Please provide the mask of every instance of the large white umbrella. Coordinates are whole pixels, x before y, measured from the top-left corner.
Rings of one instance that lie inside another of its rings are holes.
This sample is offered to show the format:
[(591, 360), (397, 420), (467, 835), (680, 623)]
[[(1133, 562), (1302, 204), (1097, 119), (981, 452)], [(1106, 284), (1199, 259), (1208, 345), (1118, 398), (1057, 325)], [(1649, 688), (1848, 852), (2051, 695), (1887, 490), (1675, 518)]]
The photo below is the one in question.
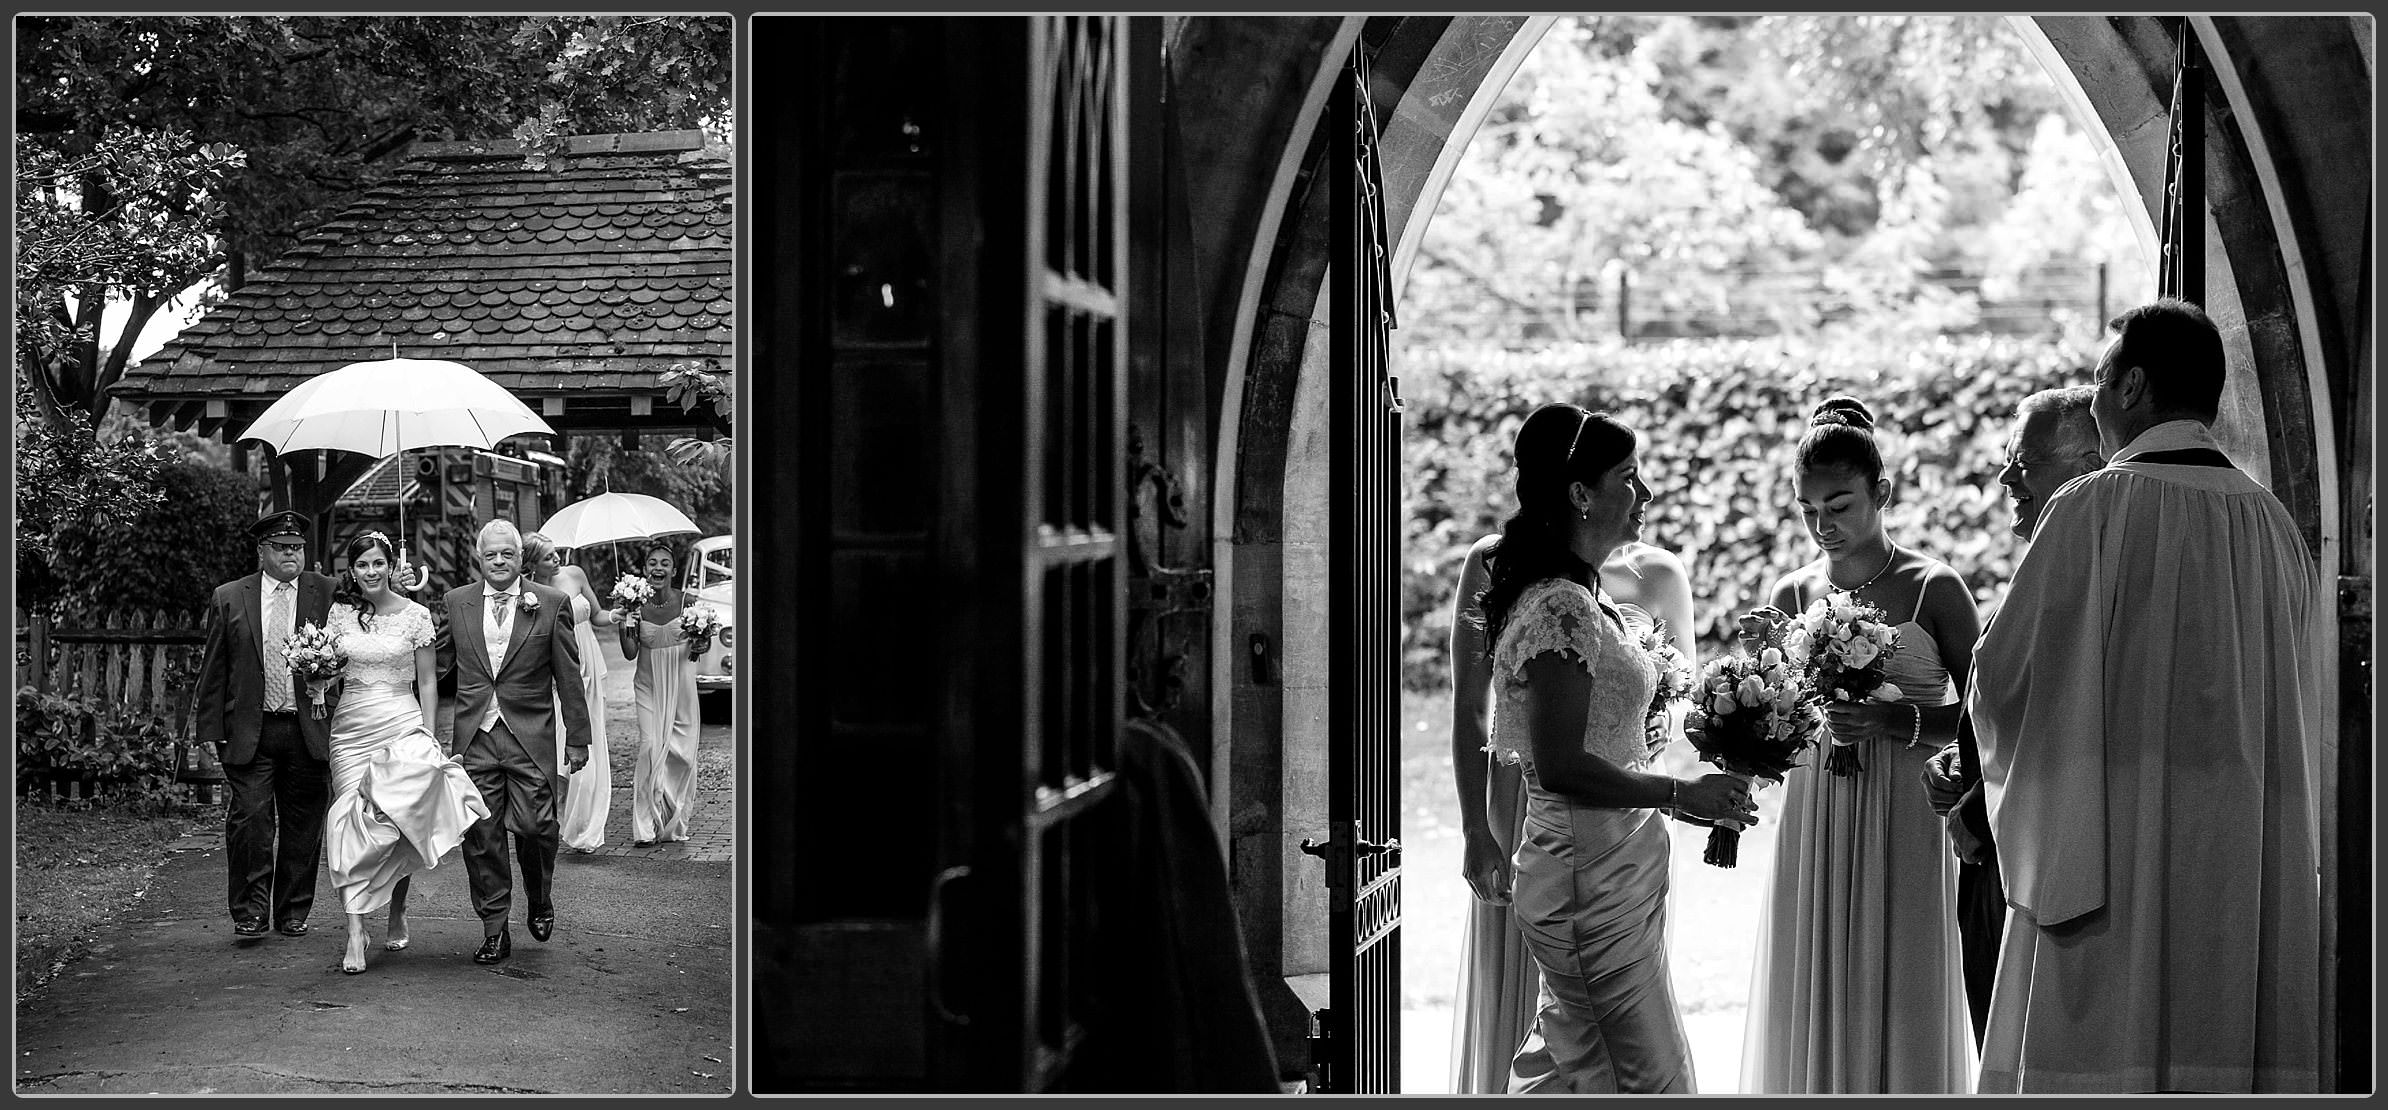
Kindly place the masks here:
[(407, 450), (439, 446), (492, 447), (507, 437), (526, 433), (555, 434), (552, 428), (523, 402), (473, 369), (454, 361), (395, 358), (351, 364), (306, 380), (272, 404), (240, 437), (268, 444), (279, 454), (312, 449), (328, 449), (385, 457)]
[[(471, 368), (453, 361), (398, 358), (393, 346), (393, 358), (351, 364), (304, 381), (276, 401), (250, 425), (240, 439), (265, 443), (279, 454), (312, 449), (335, 450), (384, 457), (419, 448), (446, 446), (491, 448), (510, 436), (528, 433), (555, 434), (552, 428), (517, 397)], [(406, 559), (403, 497), (399, 505), (400, 558)]]
[(605, 492), (567, 505), (541, 525), (538, 530), (560, 546), (579, 548), (602, 543), (696, 532), (701, 531), (691, 519), (667, 502), (651, 496), (632, 493)]

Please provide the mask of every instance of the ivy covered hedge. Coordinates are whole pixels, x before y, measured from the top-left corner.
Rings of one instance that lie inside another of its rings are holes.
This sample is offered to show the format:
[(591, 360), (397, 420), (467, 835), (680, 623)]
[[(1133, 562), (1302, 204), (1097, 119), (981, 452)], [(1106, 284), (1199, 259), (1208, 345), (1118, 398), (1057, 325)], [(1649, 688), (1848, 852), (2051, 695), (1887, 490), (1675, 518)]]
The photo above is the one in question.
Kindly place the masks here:
[(1397, 365), (1408, 404), (1405, 464), (1404, 673), (1409, 688), (1427, 691), (1447, 684), (1451, 589), (1468, 547), (1514, 511), (1510, 447), (1522, 419), (1541, 403), (1568, 401), (1610, 411), (1642, 434), (1641, 471), (1654, 493), (1642, 538), (1681, 556), (1691, 576), (1702, 652), (1722, 650), (1738, 613), (1761, 603), (1774, 578), (1816, 557), (1790, 494), (1792, 456), (1815, 403), (1837, 392), (1859, 397), (1875, 412), (1895, 489), (1886, 520), (1894, 538), (1956, 567), (1984, 602), (2002, 593), (2019, 553), (2004, 492), (1996, 483), (2017, 402), (2038, 389), (2089, 382), (2096, 349), (2054, 340), (1966, 334), (1871, 349), (1783, 340), (1692, 340), (1640, 346), (1560, 345), (1528, 351), (1448, 348), (1404, 351)]

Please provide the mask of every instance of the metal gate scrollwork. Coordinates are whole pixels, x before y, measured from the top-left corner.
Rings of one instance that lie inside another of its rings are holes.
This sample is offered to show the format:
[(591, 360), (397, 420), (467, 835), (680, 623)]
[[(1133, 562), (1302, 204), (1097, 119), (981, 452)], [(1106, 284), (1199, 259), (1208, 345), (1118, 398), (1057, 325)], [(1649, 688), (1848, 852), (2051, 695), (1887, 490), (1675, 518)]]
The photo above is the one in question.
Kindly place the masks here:
[(1330, 1007), (1316, 1013), (1315, 1088), (1323, 1092), (1384, 1093), (1399, 1090), (1400, 923), (1399, 764), (1399, 433), (1403, 404), (1388, 362), (1388, 333), (1395, 325), (1377, 145), (1379, 136), (1365, 57), (1356, 48), (1333, 97), (1327, 125), (1344, 131), (1331, 142), (1330, 405), (1330, 483), (1338, 501), (1331, 509), (1329, 591), (1330, 779), (1327, 841), (1304, 840), (1302, 850), (1323, 859), (1330, 896)]

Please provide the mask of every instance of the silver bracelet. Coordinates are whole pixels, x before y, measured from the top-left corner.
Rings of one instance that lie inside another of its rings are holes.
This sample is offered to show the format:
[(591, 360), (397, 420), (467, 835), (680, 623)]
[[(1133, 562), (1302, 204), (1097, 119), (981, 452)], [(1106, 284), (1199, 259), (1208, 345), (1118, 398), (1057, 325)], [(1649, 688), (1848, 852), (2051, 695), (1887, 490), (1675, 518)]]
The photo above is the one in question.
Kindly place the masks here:
[(1913, 730), (1911, 734), (1910, 748), (1919, 747), (1921, 740), (1921, 705), (1910, 705), (1914, 715)]
[(1671, 812), (1680, 813), (1680, 788), (1682, 784), (1681, 780), (1670, 778), (1671, 787), (1669, 808)]

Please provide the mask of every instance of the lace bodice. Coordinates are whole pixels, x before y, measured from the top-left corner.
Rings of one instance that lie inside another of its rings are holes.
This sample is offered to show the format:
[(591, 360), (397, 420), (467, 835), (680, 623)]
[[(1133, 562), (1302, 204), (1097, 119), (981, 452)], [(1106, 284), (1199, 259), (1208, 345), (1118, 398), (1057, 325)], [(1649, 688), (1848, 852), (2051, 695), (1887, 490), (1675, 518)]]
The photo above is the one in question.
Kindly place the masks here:
[(356, 609), (347, 603), (333, 604), (326, 626), (337, 637), (349, 660), (343, 675), (348, 682), (412, 687), (416, 681), (415, 651), (434, 642), (435, 631), (429, 609), (410, 600), (402, 610), (392, 614), (371, 616), (371, 630), (362, 629)]
[(1638, 646), (1622, 612), (1597, 600), (1588, 588), (1556, 577), (1529, 585), (1514, 603), (1494, 652), (1495, 705), (1488, 751), (1509, 763), (1529, 762), (1533, 746), (1527, 731), (1531, 710), (1525, 667), (1536, 656), (1554, 652), (1583, 666), (1593, 678), (1583, 749), (1621, 767), (1634, 768), (1651, 759), (1643, 723), (1656, 686), (1655, 665)]

